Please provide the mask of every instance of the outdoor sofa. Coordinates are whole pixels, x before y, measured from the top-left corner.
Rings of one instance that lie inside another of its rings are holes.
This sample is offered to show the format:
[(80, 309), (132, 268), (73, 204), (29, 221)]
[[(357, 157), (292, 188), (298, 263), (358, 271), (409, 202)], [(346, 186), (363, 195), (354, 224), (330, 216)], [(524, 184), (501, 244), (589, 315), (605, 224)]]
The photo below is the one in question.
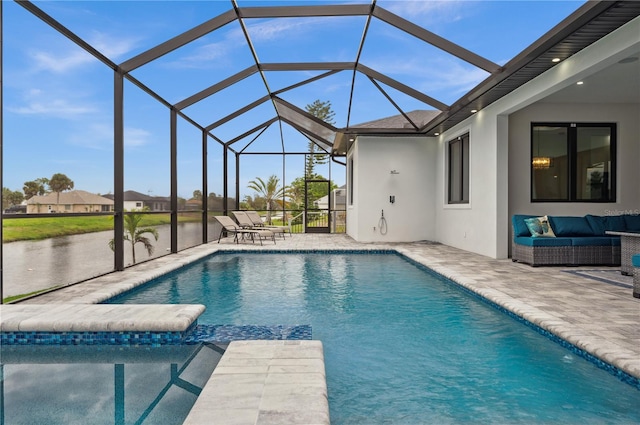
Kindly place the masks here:
[(524, 215), (518, 214), (512, 216), (512, 261), (522, 262), (533, 266), (550, 265), (601, 265), (616, 266), (621, 264), (621, 248), (619, 236), (607, 235), (605, 231), (640, 231), (640, 215), (597, 216), (593, 215), (587, 215), (582, 217), (566, 216), (546, 216)]

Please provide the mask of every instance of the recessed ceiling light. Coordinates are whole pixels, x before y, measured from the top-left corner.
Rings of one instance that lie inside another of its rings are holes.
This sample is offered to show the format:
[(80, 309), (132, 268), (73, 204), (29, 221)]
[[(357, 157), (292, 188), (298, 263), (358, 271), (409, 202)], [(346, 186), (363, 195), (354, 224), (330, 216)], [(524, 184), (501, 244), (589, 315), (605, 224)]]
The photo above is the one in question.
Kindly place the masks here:
[(476, 113), (477, 111), (477, 109), (473, 109), (472, 108), (471, 113)]
[(441, 134), (439, 132), (435, 132), (434, 134), (435, 136), (439, 136)]
[(562, 60), (559, 58), (553, 58), (551, 61), (554, 63), (560, 62)]
[(579, 85), (583, 85), (585, 83), (583, 81), (579, 81), (575, 84)]

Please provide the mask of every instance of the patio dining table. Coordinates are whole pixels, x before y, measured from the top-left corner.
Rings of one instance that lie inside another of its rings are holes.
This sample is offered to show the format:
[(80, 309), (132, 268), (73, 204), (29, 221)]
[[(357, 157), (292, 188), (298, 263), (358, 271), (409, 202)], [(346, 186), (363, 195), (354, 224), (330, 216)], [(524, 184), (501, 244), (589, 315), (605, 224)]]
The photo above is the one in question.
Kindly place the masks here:
[(631, 261), (634, 254), (640, 253), (640, 232), (636, 231), (607, 231), (606, 234), (620, 236), (621, 240), (621, 266), (620, 270), (623, 275), (633, 275), (633, 266)]

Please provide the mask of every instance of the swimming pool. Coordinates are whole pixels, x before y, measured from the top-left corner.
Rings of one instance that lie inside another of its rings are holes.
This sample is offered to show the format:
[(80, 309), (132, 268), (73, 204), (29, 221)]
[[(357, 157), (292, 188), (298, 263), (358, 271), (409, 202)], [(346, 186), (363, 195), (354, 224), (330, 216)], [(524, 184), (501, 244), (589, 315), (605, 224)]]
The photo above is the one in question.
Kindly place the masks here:
[(189, 345), (143, 346), (48, 346), (8, 345), (0, 347), (0, 424), (13, 425), (56, 425), (140, 424), (177, 425), (182, 424), (223, 353), (226, 345), (202, 344)]
[(219, 324), (310, 324), (314, 338), (324, 342), (327, 379), (332, 424), (501, 423), (638, 423), (640, 415), (636, 408), (640, 400), (640, 391), (523, 324), (462, 290), (456, 285), (407, 261), (399, 255), (381, 255), (231, 253), (214, 255), (155, 281), (113, 302), (121, 303), (204, 303), (208, 307), (198, 323)]

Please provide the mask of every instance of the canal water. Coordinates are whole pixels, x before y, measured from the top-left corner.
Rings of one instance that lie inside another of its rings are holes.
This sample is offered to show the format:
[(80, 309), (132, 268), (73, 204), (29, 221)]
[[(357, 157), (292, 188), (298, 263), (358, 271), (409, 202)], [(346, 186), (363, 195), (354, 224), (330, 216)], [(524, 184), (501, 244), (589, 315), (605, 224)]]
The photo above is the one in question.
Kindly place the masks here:
[[(113, 237), (113, 231), (110, 231), (51, 238), (39, 241), (24, 241), (3, 243), (3, 297), (25, 294), (61, 285), (66, 285), (101, 275), (114, 270), (114, 254), (108, 243)], [(154, 251), (151, 258), (141, 243), (136, 244), (136, 263), (164, 255), (170, 251), (170, 225), (156, 226), (159, 234), (158, 242), (153, 241)], [(197, 245), (201, 242), (201, 223), (180, 223), (178, 227), (179, 250)], [(125, 240), (125, 266), (133, 264), (130, 244)], [(212, 231), (209, 231), (209, 240), (213, 239)], [(146, 235), (153, 239), (153, 235)]]

